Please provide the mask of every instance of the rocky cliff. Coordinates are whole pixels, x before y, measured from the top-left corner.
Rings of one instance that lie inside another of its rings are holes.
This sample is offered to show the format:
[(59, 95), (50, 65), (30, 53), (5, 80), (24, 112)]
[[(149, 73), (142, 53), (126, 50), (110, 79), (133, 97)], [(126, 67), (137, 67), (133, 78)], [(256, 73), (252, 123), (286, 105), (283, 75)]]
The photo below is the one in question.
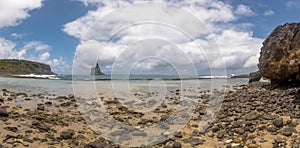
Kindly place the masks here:
[(274, 30), (263, 43), (261, 50), (258, 67), (261, 74), (263, 76), (270, 79), (272, 84), (278, 84), (294, 82), (298, 83), (300, 80), (300, 23), (288, 23), (284, 25), (279, 26)]
[(105, 75), (101, 70), (98, 64), (96, 64), (96, 67), (91, 68), (90, 76), (91, 75)]
[(1, 75), (20, 74), (45, 74), (49, 75), (50, 74), (54, 74), (51, 70), (50, 66), (42, 63), (35, 62), (23, 60), (11, 59), (0, 59), (0, 73)]

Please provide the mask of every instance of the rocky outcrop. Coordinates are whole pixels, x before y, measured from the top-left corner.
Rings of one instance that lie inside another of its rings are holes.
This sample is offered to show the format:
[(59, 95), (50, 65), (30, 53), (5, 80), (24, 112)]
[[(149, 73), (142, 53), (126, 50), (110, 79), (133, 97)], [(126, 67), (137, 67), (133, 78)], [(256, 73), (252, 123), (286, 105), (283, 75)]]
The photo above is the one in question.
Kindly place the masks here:
[(0, 74), (2, 75), (21, 74), (44, 74), (49, 75), (54, 74), (51, 70), (50, 66), (46, 64), (35, 62), (25, 60), (11, 59), (0, 59)]
[(103, 71), (102, 73), (101, 70), (98, 64), (96, 64), (96, 67), (91, 68), (90, 76), (91, 75), (104, 75)]
[(258, 67), (260, 72), (263, 77), (270, 79), (272, 84), (279, 85), (283, 84), (292, 83), (299, 84), (300, 78), (300, 23), (288, 23), (277, 27), (268, 37), (263, 43), (261, 50)]
[(261, 73), (258, 71), (256, 72), (250, 73), (249, 76), (249, 83), (257, 82), (260, 81), (260, 80), (262, 77)]

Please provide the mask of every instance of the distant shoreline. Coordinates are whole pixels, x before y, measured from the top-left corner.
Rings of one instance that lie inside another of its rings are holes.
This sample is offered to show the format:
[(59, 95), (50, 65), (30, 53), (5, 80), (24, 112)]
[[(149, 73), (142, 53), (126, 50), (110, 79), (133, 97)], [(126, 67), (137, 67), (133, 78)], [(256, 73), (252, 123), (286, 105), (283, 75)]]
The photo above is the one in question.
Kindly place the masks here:
[(177, 76), (173, 75), (130, 75), (130, 77), (129, 78), (124, 75), (116, 76), (112, 76), (114, 77), (113, 79), (111, 75), (96, 76), (84, 75), (46, 75), (40, 74), (42, 75), (28, 74), (1, 74), (0, 77), (14, 78), (25, 79), (39, 79), (58, 80), (65, 80), (84, 81), (100, 81), (119, 80), (143, 80), (147, 81), (156, 80), (167, 80), (171, 81), (190, 80), (194, 80), (213, 79), (227, 79), (246, 78), (250, 78), (246, 75), (230, 76), (202, 76), (194, 77), (182, 76), (181, 78)]

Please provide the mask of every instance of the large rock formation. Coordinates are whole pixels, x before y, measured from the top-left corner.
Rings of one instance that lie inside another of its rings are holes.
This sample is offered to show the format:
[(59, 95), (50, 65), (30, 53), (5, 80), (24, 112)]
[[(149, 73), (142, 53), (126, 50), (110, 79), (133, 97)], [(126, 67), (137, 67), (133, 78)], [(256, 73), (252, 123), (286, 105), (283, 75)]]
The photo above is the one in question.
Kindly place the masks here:
[(263, 76), (270, 79), (272, 84), (295, 83), (299, 83), (300, 79), (300, 23), (288, 23), (282, 26), (278, 26), (268, 37), (263, 43), (261, 50), (258, 67), (261, 74)]
[(91, 75), (104, 75), (103, 71), (102, 73), (101, 70), (98, 64), (96, 64), (96, 67), (91, 68), (90, 76)]
[(21, 74), (44, 74), (49, 75), (54, 74), (51, 70), (50, 66), (46, 64), (35, 62), (23, 60), (11, 59), (0, 59), (0, 74), (2, 75)]

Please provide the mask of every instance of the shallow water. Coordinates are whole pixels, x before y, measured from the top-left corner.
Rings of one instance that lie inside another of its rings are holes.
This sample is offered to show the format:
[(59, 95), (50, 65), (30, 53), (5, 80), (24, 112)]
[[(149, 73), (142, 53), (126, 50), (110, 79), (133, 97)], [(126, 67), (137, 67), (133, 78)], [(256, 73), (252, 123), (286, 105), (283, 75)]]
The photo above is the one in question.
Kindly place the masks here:
[(248, 78), (223, 79), (205, 79), (183, 80), (128, 80), (121, 80), (89, 81), (82, 81), (60, 80), (39, 79), (21, 78), (14, 78), (0, 77), (0, 88), (2, 89), (4, 88), (16, 92), (24, 92), (30, 94), (38, 94), (36, 93), (44, 94), (67, 95), (80, 92), (80, 93), (89, 94), (96, 90), (100, 92), (104, 88), (112, 88), (115, 90), (121, 89), (130, 90), (135, 90), (141, 88), (161, 88), (174, 87), (184, 89), (195, 89), (204, 91), (207, 90), (220, 89), (224, 89), (224, 86), (229, 86), (244, 85), (248, 83)]

